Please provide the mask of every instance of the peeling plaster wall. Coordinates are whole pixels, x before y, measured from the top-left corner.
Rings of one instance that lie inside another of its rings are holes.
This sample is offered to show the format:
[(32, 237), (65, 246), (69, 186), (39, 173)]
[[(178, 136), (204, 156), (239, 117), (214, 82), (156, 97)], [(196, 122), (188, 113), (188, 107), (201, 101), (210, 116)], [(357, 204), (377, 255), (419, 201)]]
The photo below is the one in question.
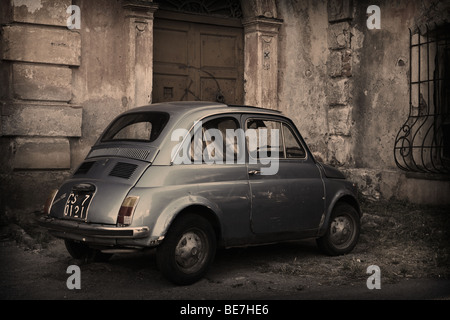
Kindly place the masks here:
[(0, 100), (0, 210), (7, 215), (12, 211), (23, 210), (28, 213), (40, 209), (49, 191), (68, 177), (71, 164), (70, 141), (78, 139), (81, 135), (82, 117), (82, 106), (72, 103), (72, 81), (73, 71), (80, 65), (81, 41), (79, 33), (69, 30), (66, 25), (67, 14), (66, 9), (71, 4), (71, 0), (39, 0), (31, 1), (9, 0), (1, 2), (0, 19), (0, 75), (1, 79)]
[[(1, 2), (0, 19), (2, 35), (0, 43), (0, 106), (1, 110), (0, 125), (0, 210), (7, 215), (16, 211), (30, 212), (41, 209), (51, 189), (58, 188), (63, 181), (68, 178), (83, 160), (101, 133), (115, 116), (143, 101), (150, 102), (152, 75), (152, 16), (154, 8), (151, 2), (144, 5), (126, 0), (32, 0), (9, 0)], [(70, 14), (65, 11), (71, 5), (80, 6), (81, 28), (69, 30), (66, 23)]]
[(127, 109), (126, 87), (127, 81), (126, 77), (127, 51), (125, 39), (126, 32), (122, 5), (122, 1), (116, 0), (83, 1), (79, 0), (73, 3), (80, 6), (82, 19), (82, 25), (79, 31), (82, 39), (82, 63), (73, 75), (73, 94), (72, 101), (83, 106), (83, 115), (82, 138), (72, 143), (72, 167), (79, 165), (102, 132), (112, 119)]
[(312, 1), (281, 0), (277, 2), (279, 16), (284, 22), (280, 29), (279, 72), (279, 87), (278, 92), (280, 110), (292, 118), (311, 149), (317, 155), (326, 161), (328, 154), (328, 148), (327, 144), (329, 131), (327, 117), (328, 110), (325, 87), (327, 79), (327, 68), (328, 48), (326, 35), (328, 26), (327, 9), (326, 1)]
[(366, 26), (367, 16), (365, 10), (373, 1), (358, 1), (354, 9), (354, 18), (352, 22), (352, 44), (353, 54), (352, 91), (354, 130), (354, 150), (355, 168), (348, 168), (346, 172), (359, 186), (364, 197), (374, 200), (395, 198), (421, 204), (450, 205), (450, 182), (448, 176), (417, 173), (406, 173), (397, 168), (394, 160), (393, 151), (396, 135), (408, 117), (409, 103), (410, 58), (409, 53), (409, 27), (414, 31), (419, 23), (423, 28), (425, 20), (433, 28), (435, 22), (442, 23), (444, 15), (448, 22), (449, 5), (444, 5), (445, 1), (392, 1), (384, 0), (377, 3), (381, 11), (381, 30), (368, 30)]
[[(108, 123), (121, 112), (151, 100), (152, 40), (152, 8), (147, 12), (139, 11), (141, 2), (121, 0), (10, 0), (2, 2), (0, 13), (2, 36), (0, 43), (0, 103), (1, 109), (0, 134), (0, 194), (0, 209), (11, 208), (33, 211), (40, 208), (49, 190), (58, 186), (81, 162)], [(421, 203), (441, 204), (450, 202), (450, 183), (438, 177), (405, 174), (395, 166), (393, 155), (394, 138), (408, 115), (409, 39), (408, 28), (432, 21), (436, 14), (440, 20), (448, 19), (441, 9), (444, 1), (432, 0), (438, 5), (429, 7), (423, 0), (376, 1), (381, 10), (381, 30), (368, 30), (366, 8), (374, 3), (368, 0), (279, 0), (259, 2), (243, 2), (244, 12), (256, 12), (256, 18), (277, 18), (277, 40), (278, 68), (277, 91), (274, 95), (279, 109), (294, 120), (314, 154), (323, 161), (341, 167), (349, 177), (359, 185), (363, 196), (374, 199), (387, 199), (395, 197)], [(81, 7), (81, 30), (68, 31), (66, 8), (71, 4)], [(344, 4), (343, 18), (330, 11), (329, 4)], [(263, 66), (251, 66), (257, 70)]]
[(393, 146), (398, 130), (407, 118), (409, 107), (409, 28), (413, 26), (415, 15), (420, 11), (417, 5), (418, 1), (383, 1), (379, 2), (381, 13), (381, 30), (368, 30), (366, 26), (367, 15), (364, 10), (372, 3), (368, 1), (360, 1), (356, 8), (353, 31), (353, 41), (356, 45), (354, 50), (353, 95), (354, 106), (353, 117), (356, 123), (355, 158), (357, 167), (379, 169), (392, 169), (396, 168), (393, 155)]
[[(416, 24), (431, 23), (435, 20), (448, 22), (448, 5), (444, 5), (444, 1), (436, 0), (425, 2), (420, 0), (408, 1), (374, 1), (324, 0), (319, 1), (291, 0), (277, 0), (278, 15), (283, 21), (280, 32), (278, 108), (293, 119), (315, 155), (325, 162), (340, 167), (350, 179), (357, 183), (363, 196), (373, 200), (396, 198), (418, 203), (437, 204), (450, 204), (450, 182), (444, 177), (405, 173), (396, 167), (393, 152), (395, 137), (408, 116), (409, 106), (409, 28), (414, 30)], [(368, 17), (367, 8), (375, 3), (381, 9), (381, 29), (369, 30), (366, 24)]]

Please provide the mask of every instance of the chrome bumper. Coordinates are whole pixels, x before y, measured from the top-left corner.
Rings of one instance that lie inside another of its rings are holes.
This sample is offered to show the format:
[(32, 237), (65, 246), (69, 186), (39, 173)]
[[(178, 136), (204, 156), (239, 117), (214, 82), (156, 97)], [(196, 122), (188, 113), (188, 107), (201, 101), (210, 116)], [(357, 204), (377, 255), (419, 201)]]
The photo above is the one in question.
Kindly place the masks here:
[(148, 227), (118, 227), (109, 225), (93, 224), (82, 222), (59, 219), (45, 216), (38, 219), (39, 225), (57, 233), (56, 235), (68, 234), (76, 235), (79, 237), (100, 238), (117, 239), (137, 239), (149, 237), (150, 232)]

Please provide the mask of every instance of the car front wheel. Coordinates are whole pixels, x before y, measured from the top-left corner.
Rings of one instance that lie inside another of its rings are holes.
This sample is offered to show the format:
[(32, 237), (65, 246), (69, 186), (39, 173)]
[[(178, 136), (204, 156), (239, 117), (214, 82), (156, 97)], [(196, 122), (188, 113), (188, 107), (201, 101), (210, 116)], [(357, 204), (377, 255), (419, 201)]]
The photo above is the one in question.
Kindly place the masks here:
[(331, 214), (330, 221), (325, 234), (323, 237), (317, 239), (317, 243), (320, 249), (329, 255), (335, 256), (338, 255), (346, 254), (352, 251), (358, 240), (360, 232), (360, 218), (358, 213), (354, 207), (345, 203), (340, 203), (336, 205)]
[(157, 263), (160, 270), (165, 277), (174, 283), (180, 285), (186, 285), (191, 284), (201, 279), (206, 273), (214, 258), (216, 247), (216, 239), (214, 231), (210, 223), (205, 219), (200, 216), (193, 214), (188, 214), (177, 219), (171, 227), (166, 236), (163, 242), (157, 249)]

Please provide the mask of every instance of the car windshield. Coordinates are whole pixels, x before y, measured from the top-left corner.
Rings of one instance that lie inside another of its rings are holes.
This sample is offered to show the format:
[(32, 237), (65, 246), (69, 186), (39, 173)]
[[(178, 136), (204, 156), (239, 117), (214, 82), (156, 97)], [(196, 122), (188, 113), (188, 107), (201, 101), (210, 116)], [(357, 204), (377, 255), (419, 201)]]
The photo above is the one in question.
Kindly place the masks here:
[(126, 114), (115, 120), (113, 124), (108, 129), (103, 136), (101, 142), (110, 141), (126, 140), (151, 142), (157, 139), (160, 134), (167, 123), (169, 118), (169, 114), (162, 112), (144, 112), (138, 113)]

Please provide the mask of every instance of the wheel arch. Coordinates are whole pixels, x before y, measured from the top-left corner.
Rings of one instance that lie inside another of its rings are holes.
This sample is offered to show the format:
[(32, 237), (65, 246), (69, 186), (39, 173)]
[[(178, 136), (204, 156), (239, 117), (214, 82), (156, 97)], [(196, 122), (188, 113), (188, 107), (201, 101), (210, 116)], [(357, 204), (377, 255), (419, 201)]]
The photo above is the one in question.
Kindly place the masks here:
[[(219, 219), (215, 212), (210, 208), (206, 206), (198, 204), (192, 204), (180, 210), (172, 220), (170, 224), (171, 225), (178, 219), (183, 216), (189, 214), (195, 214), (200, 216), (206, 220), (210, 223), (215, 233), (217, 241), (220, 241), (221, 237), (221, 227)], [(167, 227), (170, 229), (170, 226)]]
[(318, 236), (321, 236), (325, 234), (329, 221), (332, 212), (337, 205), (344, 203), (349, 205), (353, 207), (357, 212), (360, 218), (362, 217), (362, 212), (358, 201), (355, 196), (349, 193), (342, 193), (337, 195), (336, 195), (334, 199), (330, 202), (330, 204), (327, 209), (324, 219), (321, 222), (321, 226), (320, 224), (319, 229)]
[(180, 217), (187, 214), (196, 214), (206, 219), (211, 225), (215, 233), (218, 243), (221, 242), (222, 236), (222, 226), (219, 217), (221, 211), (215, 204), (203, 198), (195, 199), (192, 197), (186, 197), (188, 198), (179, 199), (167, 205), (165, 209), (159, 216), (155, 224), (151, 236), (163, 239), (175, 221)]
[(353, 196), (348, 194), (339, 198), (335, 203), (333, 207), (333, 208), (340, 203), (346, 203), (350, 205), (355, 208), (361, 218), (362, 214), (361, 209), (358, 200)]

